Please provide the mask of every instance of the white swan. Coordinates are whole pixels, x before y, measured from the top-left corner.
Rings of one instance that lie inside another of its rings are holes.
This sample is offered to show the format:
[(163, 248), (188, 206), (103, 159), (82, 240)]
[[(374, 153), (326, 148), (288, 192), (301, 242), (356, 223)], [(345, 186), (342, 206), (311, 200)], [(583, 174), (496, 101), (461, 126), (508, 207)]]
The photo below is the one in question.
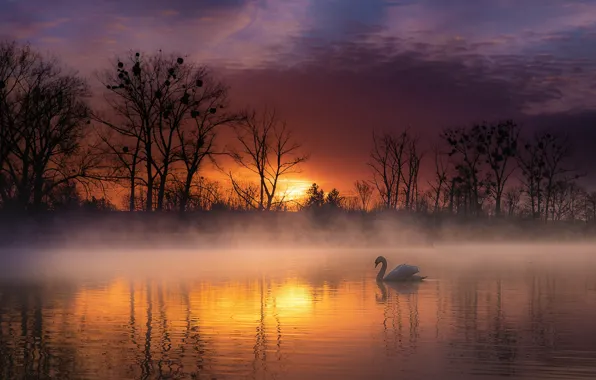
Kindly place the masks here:
[(385, 276), (384, 276), (387, 269), (387, 261), (384, 256), (379, 256), (375, 261), (375, 267), (377, 267), (379, 263), (382, 263), (382, 266), (376, 278), (378, 282), (379, 281), (421, 281), (427, 277), (425, 276), (421, 276), (415, 274), (419, 272), (419, 268), (415, 266), (404, 264), (398, 266)]

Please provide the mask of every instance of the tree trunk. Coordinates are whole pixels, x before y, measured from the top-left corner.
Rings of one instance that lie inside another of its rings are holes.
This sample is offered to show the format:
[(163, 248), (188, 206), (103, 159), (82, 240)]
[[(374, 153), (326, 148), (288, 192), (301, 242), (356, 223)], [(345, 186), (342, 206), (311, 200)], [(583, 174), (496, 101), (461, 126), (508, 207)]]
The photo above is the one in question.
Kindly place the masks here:
[(152, 211), (153, 207), (152, 208), (153, 202), (153, 185), (152, 166), (153, 162), (152, 161), (152, 154), (151, 150), (152, 146), (151, 135), (149, 131), (146, 136), (147, 140), (145, 145), (147, 160), (146, 166), (147, 174), (147, 181), (146, 204), (146, 211)]

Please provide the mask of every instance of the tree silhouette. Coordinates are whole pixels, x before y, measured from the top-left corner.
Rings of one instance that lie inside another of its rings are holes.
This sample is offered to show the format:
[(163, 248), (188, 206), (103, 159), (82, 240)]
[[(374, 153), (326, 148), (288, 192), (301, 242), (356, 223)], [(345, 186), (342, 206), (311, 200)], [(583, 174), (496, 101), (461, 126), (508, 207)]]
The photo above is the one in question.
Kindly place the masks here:
[[(205, 140), (213, 130), (212, 116), (225, 101), (225, 88), (219, 84), (212, 82), (205, 67), (189, 63), (184, 63), (184, 59), (173, 54), (167, 55), (161, 52), (147, 56), (131, 52), (126, 59), (117, 61), (111, 69), (105, 71), (100, 79), (108, 90), (107, 103), (114, 117), (104, 117), (96, 113), (95, 119), (120, 135), (120, 141), (108, 144), (110, 150), (127, 171), (130, 184), (130, 207), (134, 205), (136, 170), (136, 165), (143, 160), (145, 167), (146, 203), (145, 208), (149, 211), (153, 209), (154, 201), (158, 210), (162, 210), (167, 184), (172, 179), (173, 163), (180, 159), (184, 161), (187, 168), (187, 176), (191, 182), (204, 156)], [(186, 129), (191, 122), (197, 125), (196, 130)], [(157, 186), (157, 195), (153, 192)]]
[(483, 153), (490, 171), (489, 179), (488, 180), (495, 203), (495, 213), (498, 217), (501, 213), (501, 202), (505, 186), (509, 178), (516, 168), (512, 163), (511, 159), (516, 157), (518, 147), (517, 147), (520, 130), (516, 123), (511, 120), (489, 125), (484, 124), (480, 126), (481, 132), (478, 136), (478, 149)]
[[(480, 172), (482, 161), (485, 151), (479, 143), (484, 137), (484, 132), (481, 125), (476, 125), (471, 128), (466, 128), (462, 127), (458, 128), (445, 130), (440, 136), (446, 142), (451, 150), (448, 155), (454, 159), (455, 168), (457, 175), (452, 181), (452, 198), (457, 189), (464, 195), (464, 206), (466, 211), (470, 211), (475, 215), (480, 214), (481, 202), (481, 194), (483, 183), (480, 177)], [(456, 184), (460, 185), (457, 188), (453, 186)]]
[(404, 206), (406, 210), (410, 210), (412, 207), (412, 203), (418, 204), (418, 178), (420, 165), (423, 157), (423, 153), (419, 152), (418, 143), (418, 138), (409, 138), (406, 146), (407, 160), (405, 164), (407, 166), (407, 170), (402, 170), (401, 172), (402, 180), (404, 184)]
[[(212, 158), (215, 153), (214, 148), (214, 143), (219, 127), (241, 119), (241, 116), (221, 111), (227, 103), (227, 88), (212, 79), (205, 71), (203, 76), (203, 93), (191, 114), (193, 121), (186, 125), (177, 125), (176, 132), (181, 147), (177, 153), (186, 170), (183, 176), (179, 210), (184, 212), (191, 197), (192, 184), (206, 158)], [(221, 110), (216, 112), (217, 108)]]
[(340, 195), (339, 191), (335, 188), (334, 188), (326, 195), (324, 205), (329, 208), (332, 209), (339, 209), (343, 207), (343, 205), (344, 197)]
[(543, 218), (545, 221), (549, 219), (549, 211), (551, 211), (550, 215), (552, 218), (552, 209), (553, 195), (558, 181), (568, 182), (578, 178), (577, 174), (573, 174), (574, 170), (566, 166), (566, 161), (571, 157), (571, 147), (567, 136), (557, 135), (550, 132), (542, 132), (536, 134), (533, 142), (526, 142), (518, 159), (519, 164), (522, 169), (524, 187), (530, 199), (531, 208), (531, 212), (534, 218)]
[(21, 209), (28, 208), (39, 210), (48, 196), (60, 186), (75, 181), (87, 186), (85, 179), (92, 178), (92, 171), (97, 163), (96, 157), (82, 150), (81, 142), (87, 131), (90, 110), (85, 100), (89, 95), (87, 84), (75, 74), (64, 67), (57, 59), (44, 57), (30, 50), (28, 46), (20, 48), (15, 44), (3, 44), (0, 48), (0, 75), (2, 82), (0, 93), (0, 131), (0, 159), (3, 187), (2, 195), (5, 202), (11, 197)]
[(507, 189), (503, 195), (508, 217), (514, 216), (520, 207), (520, 203), (523, 192), (523, 189), (520, 185)]
[(431, 189), (431, 197), (434, 204), (433, 208), (433, 212), (436, 213), (439, 211), (440, 201), (444, 185), (446, 185), (447, 177), (447, 167), (442, 158), (442, 154), (437, 146), (433, 150), (435, 167), (434, 178), (434, 182), (428, 182)]
[(403, 132), (397, 137), (388, 133), (378, 136), (373, 133), (373, 139), (374, 145), (370, 155), (371, 160), (368, 164), (373, 172), (373, 181), (382, 200), (386, 209), (395, 209), (398, 207), (400, 184), (402, 180), (402, 172), (405, 159), (403, 154), (409, 138), (407, 132)]
[(39, 57), (32, 51), (28, 45), (23, 46), (19, 46), (14, 42), (1, 42), (0, 45), (0, 193), (4, 204), (10, 201), (13, 197), (9, 176), (7, 172), (7, 167), (8, 159), (14, 144), (21, 140), (22, 130), (19, 118), (22, 95), (20, 84), (26, 80), (24, 79), (32, 74), (33, 67)]
[(304, 204), (304, 208), (309, 209), (316, 208), (320, 208), (324, 205), (325, 201), (325, 197), (324, 192), (316, 183), (313, 183), (306, 192), (306, 198)]
[(307, 160), (309, 156), (299, 153), (301, 145), (293, 140), (292, 132), (287, 127), (286, 123), (278, 120), (275, 110), (265, 110), (260, 114), (255, 111), (248, 111), (242, 121), (235, 124), (234, 128), (240, 148), (232, 150), (230, 154), (235, 163), (258, 176), (259, 184), (259, 190), (256, 196), (248, 192), (239, 185), (238, 181), (230, 171), (228, 175), (237, 194), (259, 210), (271, 210), (275, 206), (274, 202), (278, 188), (278, 182), (281, 177), (288, 174), (295, 173), (299, 170), (299, 164)]
[(373, 189), (368, 182), (364, 181), (357, 180), (354, 184), (360, 205), (360, 209), (363, 211), (367, 211), (369, 209), (372, 198), (373, 193)]

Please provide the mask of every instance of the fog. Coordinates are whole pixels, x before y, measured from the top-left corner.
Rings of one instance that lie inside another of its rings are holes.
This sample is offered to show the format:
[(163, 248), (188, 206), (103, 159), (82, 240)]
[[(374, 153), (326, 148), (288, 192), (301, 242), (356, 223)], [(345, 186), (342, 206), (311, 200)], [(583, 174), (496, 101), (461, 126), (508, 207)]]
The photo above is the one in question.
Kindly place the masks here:
[(260, 275), (275, 276), (291, 275), (305, 276), (343, 270), (349, 272), (349, 268), (370, 268), (370, 274), (375, 275), (374, 260), (380, 253), (388, 258), (390, 268), (404, 262), (421, 266), (421, 274), (437, 279), (441, 271), (471, 269), (479, 271), (500, 266), (521, 270), (539, 267), (554, 270), (570, 270), (584, 269), (596, 263), (591, 225), (545, 224), (541, 222), (514, 223), (506, 221), (477, 220), (468, 222), (415, 218), (385, 214), (370, 215), (356, 214), (321, 215), (315, 216), (304, 213), (281, 213), (261, 214), (251, 213), (193, 214), (182, 217), (177, 214), (145, 214), (109, 213), (99, 215), (77, 214), (15, 219), (3, 223), (0, 276), (4, 280), (54, 278), (68, 279), (103, 278), (115, 276), (220, 279), (242, 279)]

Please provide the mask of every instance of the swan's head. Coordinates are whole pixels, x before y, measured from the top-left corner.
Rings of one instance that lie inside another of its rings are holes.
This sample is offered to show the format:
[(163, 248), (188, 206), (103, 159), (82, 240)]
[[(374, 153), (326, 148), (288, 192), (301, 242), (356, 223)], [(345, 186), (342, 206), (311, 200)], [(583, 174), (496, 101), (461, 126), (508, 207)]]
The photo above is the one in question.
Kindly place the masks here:
[(381, 263), (385, 261), (386, 263), (386, 259), (382, 256), (378, 256), (375, 261), (375, 268)]

